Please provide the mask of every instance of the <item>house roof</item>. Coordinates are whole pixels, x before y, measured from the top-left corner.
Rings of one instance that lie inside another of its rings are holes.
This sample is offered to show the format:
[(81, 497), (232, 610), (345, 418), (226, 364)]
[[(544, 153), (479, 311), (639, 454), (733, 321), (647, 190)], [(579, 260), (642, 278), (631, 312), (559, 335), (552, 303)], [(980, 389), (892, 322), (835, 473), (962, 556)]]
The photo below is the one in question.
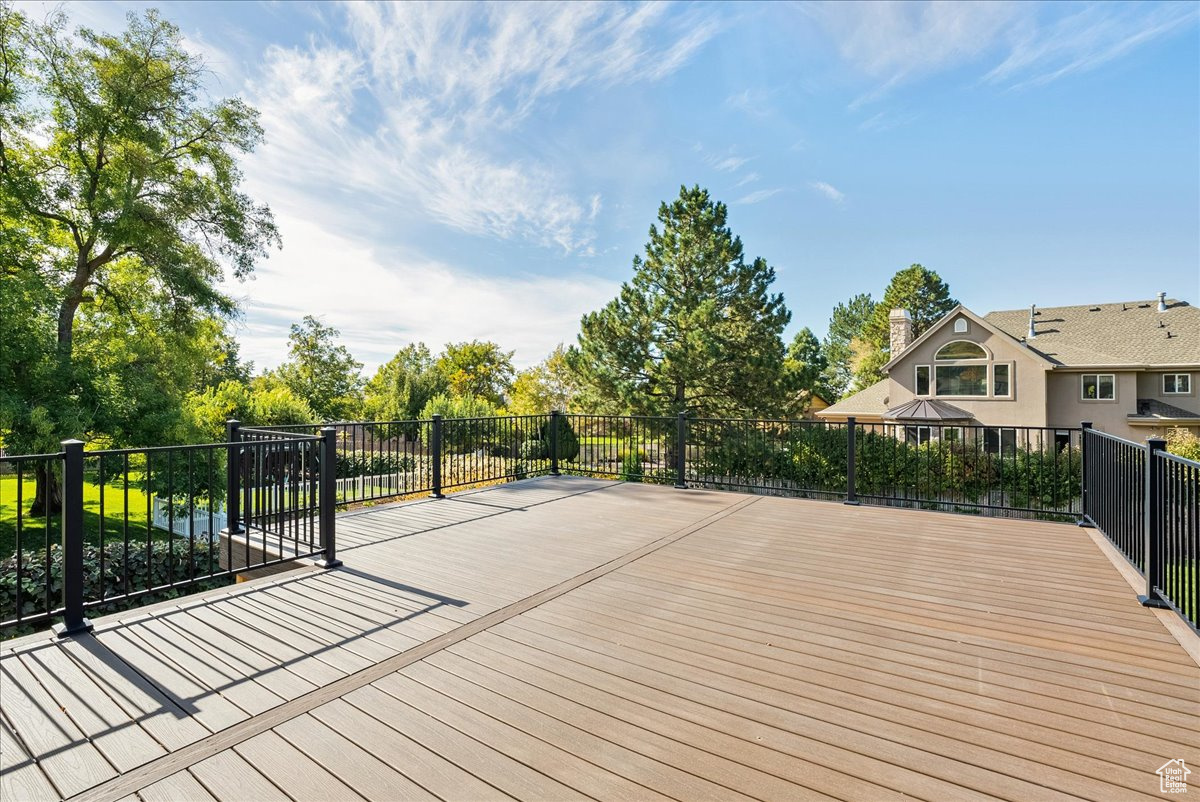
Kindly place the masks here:
[(973, 418), (973, 414), (940, 400), (924, 398), (917, 398), (886, 411), (883, 415), (885, 420), (909, 421), (924, 421), (935, 422), (969, 420)]
[(1200, 365), (1200, 309), (1180, 300), (1167, 300), (1165, 312), (1157, 312), (1157, 299), (1105, 304), (1039, 308), (1035, 317), (1035, 338), (1026, 339), (1029, 326), (1029, 309), (997, 311), (984, 315), (984, 320), (1018, 340), (1023, 340), (1030, 350), (1038, 353), (1058, 367), (1117, 367), (1190, 366)]
[[(882, 370), (887, 373), (899, 362), (914, 353), (917, 346), (933, 337), (953, 319), (957, 316), (963, 316), (985, 329), (1001, 337), (1013, 337), (1015, 345), (1023, 345), (1019, 340), (1007, 331), (998, 327), (986, 319), (979, 316), (963, 305), (959, 304), (936, 321), (899, 354), (895, 355), (883, 366)], [(1054, 363), (1034, 349), (1026, 349), (1027, 355), (1047, 367), (1053, 367)]]
[(889, 379), (884, 379), (845, 398), (830, 406), (815, 413), (818, 417), (836, 417), (854, 415), (862, 415), (879, 416), (887, 409), (889, 386)]
[(1156, 399), (1137, 399), (1137, 413), (1128, 415), (1129, 421), (1144, 421), (1165, 422), (1181, 420), (1193, 420), (1200, 419), (1200, 414)]

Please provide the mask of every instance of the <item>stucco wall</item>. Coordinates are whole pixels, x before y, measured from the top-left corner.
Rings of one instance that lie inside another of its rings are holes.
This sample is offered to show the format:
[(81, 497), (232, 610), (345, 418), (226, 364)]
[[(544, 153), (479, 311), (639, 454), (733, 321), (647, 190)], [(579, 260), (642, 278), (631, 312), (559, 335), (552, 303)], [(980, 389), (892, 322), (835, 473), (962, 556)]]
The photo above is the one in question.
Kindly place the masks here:
[[(1200, 369), (1192, 370), (1182, 368), (1178, 370), (1145, 372), (1137, 375), (1137, 397), (1144, 399), (1155, 399), (1200, 414), (1200, 405), (1197, 401), (1197, 383), (1200, 379)], [(1163, 394), (1163, 376), (1165, 372), (1176, 373), (1187, 373), (1191, 375), (1191, 391), (1186, 394)]]
[[(1012, 394), (1011, 398), (932, 396), (971, 413), (978, 423), (985, 425), (1047, 426), (1046, 405), (1045, 364), (1008, 336), (994, 334), (963, 315), (951, 320), (932, 337), (909, 348), (889, 373), (890, 386), (888, 406), (895, 407), (915, 398), (915, 366), (920, 364), (935, 365), (934, 354), (949, 341), (962, 340), (978, 343), (990, 353), (992, 362), (1012, 363)], [(967, 332), (954, 333), (954, 320), (960, 317), (967, 321)]]
[(1081, 421), (1091, 420), (1096, 428), (1117, 436), (1136, 441), (1144, 440), (1151, 431), (1145, 427), (1131, 427), (1126, 420), (1127, 415), (1136, 411), (1136, 401), (1138, 397), (1138, 372), (1115, 372), (1115, 398), (1111, 400), (1081, 400), (1082, 372), (1054, 372), (1048, 376), (1047, 388), (1049, 394), (1048, 417), (1050, 426), (1078, 426)]

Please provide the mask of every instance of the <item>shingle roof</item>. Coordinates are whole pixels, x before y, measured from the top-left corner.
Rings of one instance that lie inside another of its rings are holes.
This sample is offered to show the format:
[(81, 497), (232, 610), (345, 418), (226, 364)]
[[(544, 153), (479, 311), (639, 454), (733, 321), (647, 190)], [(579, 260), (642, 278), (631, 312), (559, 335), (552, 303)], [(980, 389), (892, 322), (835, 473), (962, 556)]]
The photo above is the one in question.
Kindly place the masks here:
[(1137, 406), (1137, 413), (1127, 416), (1131, 419), (1162, 420), (1167, 421), (1181, 419), (1200, 419), (1200, 413), (1195, 412), (1154, 399), (1138, 399)]
[(886, 411), (883, 416), (885, 420), (912, 421), (943, 421), (972, 420), (973, 414), (945, 402), (934, 399), (918, 398)]
[[(1038, 308), (1035, 320), (1035, 337), (1026, 341), (1028, 346), (1056, 364), (1068, 367), (1095, 367), (1181, 365), (1200, 366), (1200, 309), (1180, 300), (1167, 300), (1167, 311), (1157, 312), (1157, 299), (1097, 305)], [(990, 312), (983, 318), (989, 323), (1019, 340), (1026, 338), (1029, 324), (1029, 309)]]
[(881, 415), (887, 410), (888, 396), (890, 385), (889, 379), (884, 379), (817, 412), (817, 417), (852, 415)]

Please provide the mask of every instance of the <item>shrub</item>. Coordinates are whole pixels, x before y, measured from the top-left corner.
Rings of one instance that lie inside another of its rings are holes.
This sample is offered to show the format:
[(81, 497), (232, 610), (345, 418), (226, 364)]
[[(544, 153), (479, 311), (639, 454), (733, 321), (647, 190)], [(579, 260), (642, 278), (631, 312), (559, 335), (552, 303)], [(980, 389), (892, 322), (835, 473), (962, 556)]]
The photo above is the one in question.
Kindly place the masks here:
[(618, 478), (623, 481), (634, 482), (641, 482), (643, 478), (643, 464), (639, 453), (629, 453), (621, 461), (618, 474)]
[(540, 439), (531, 439), (523, 442), (519, 449), (519, 456), (521, 460), (533, 462), (534, 461), (543, 460), (549, 458), (549, 445), (547, 441)]
[(580, 442), (568, 418), (562, 414), (558, 416), (549, 418), (540, 428), (539, 437), (545, 444), (546, 457), (550, 457), (549, 450), (550, 445), (553, 441), (553, 435), (551, 427), (557, 419), (557, 457), (560, 462), (567, 462), (576, 460), (580, 452)]
[[(149, 553), (145, 543), (131, 543), (126, 563), (123, 541), (105, 543), (103, 572), (100, 563), (100, 547), (89, 544), (84, 545), (84, 603), (125, 594), (126, 577), (131, 592), (193, 577), (205, 577), (212, 571), (219, 571), (218, 546), (205, 540), (196, 539), (193, 552), (186, 539), (175, 539), (169, 553), (167, 542), (154, 542)], [(44, 611), (47, 577), (46, 555), (44, 551), (27, 551), (22, 554), (21, 572), (18, 576), (16, 553), (0, 562), (0, 619), (10, 619), (16, 616), (17, 587), (20, 583), (23, 615), (37, 614)], [(205, 580), (189, 589), (173, 589), (131, 600), (118, 599), (91, 609), (93, 614), (103, 614), (228, 584), (233, 581), (225, 577)], [(49, 575), (52, 607), (60, 606), (62, 596), (63, 556), (61, 544), (51, 544)]]
[(1200, 437), (1181, 427), (1176, 427), (1168, 430), (1166, 437), (1168, 451), (1173, 454), (1193, 461), (1200, 462)]
[[(440, 394), (432, 398), (421, 411), (421, 418), (430, 418), (436, 414), (444, 418), (442, 429), (442, 446), (445, 453), (465, 453), (497, 445), (496, 428), (493, 419), (498, 410), (487, 401), (480, 398), (451, 396)], [(431, 446), (432, 426), (424, 426), (421, 432), (423, 444), (427, 447)]]
[(415, 470), (415, 459), (406, 454), (366, 451), (339, 452), (336, 458), (336, 478), (351, 478), (355, 477), (392, 474)]

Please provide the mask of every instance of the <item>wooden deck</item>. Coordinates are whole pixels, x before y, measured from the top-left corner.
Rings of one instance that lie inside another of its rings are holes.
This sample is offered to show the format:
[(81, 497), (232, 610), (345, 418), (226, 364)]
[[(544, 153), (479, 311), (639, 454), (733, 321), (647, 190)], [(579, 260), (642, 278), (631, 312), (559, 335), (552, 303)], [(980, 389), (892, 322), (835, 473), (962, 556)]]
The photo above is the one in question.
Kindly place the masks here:
[(0, 648), (0, 799), (178, 800), (803, 799), (1160, 799), (1157, 767), (1181, 757), (1200, 775), (1200, 669), (1086, 533), (1074, 527), (565, 478), (538, 479), (434, 501), (371, 509), (338, 518), (343, 569), (302, 571), (99, 620), (94, 634), (63, 642), (33, 635)]

